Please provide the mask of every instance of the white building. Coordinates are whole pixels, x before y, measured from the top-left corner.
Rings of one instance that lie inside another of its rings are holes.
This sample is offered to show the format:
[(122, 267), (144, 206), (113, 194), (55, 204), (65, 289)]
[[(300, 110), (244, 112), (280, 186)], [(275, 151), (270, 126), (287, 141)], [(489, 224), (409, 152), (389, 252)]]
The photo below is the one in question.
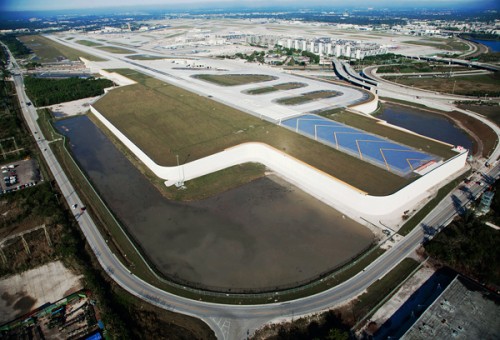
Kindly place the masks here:
[(345, 48), (345, 52), (344, 56), (350, 58), (351, 56), (351, 46), (349, 45), (348, 44)]
[(340, 57), (341, 56), (343, 51), (342, 50), (342, 46), (338, 44), (335, 47), (335, 55), (336, 57)]
[(320, 56), (323, 55), (324, 49), (324, 45), (321, 41), (318, 45), (318, 53)]

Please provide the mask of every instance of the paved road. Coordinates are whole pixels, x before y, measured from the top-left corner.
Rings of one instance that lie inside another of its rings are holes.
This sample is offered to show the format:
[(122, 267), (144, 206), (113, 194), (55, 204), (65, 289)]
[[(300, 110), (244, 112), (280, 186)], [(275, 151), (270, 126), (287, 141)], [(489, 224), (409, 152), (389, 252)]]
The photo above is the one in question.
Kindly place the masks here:
[[(456, 213), (457, 198), (465, 204), (470, 194), (466, 192), (457, 190), (453, 194), (457, 197), (453, 200), (449, 197), (441, 202), (422, 222), (420, 226), (416, 228), (400, 242), (370, 265), (365, 270), (346, 282), (316, 295), (289, 302), (247, 306), (233, 305), (225, 305), (195, 301), (174, 295), (154, 287), (131, 274), (128, 270), (116, 257), (107, 246), (105, 239), (100, 235), (92, 219), (85, 213), (75, 215), (80, 227), (101, 265), (111, 278), (127, 291), (138, 297), (165, 309), (198, 317), (204, 321), (212, 328), (219, 339), (242, 339), (267, 322), (281, 317), (297, 317), (305, 314), (322, 311), (333, 307), (361, 293), (371, 284), (384, 275), (419, 246), (426, 236), (445, 225)], [(46, 140), (40, 139), (38, 144), (68, 204), (82, 204), (78, 196), (50, 149)], [(31, 106), (25, 105), (28, 100), (25, 94), (21, 76), (13, 76), (24, 116), (33, 135), (38, 137), (41, 133), (36, 121), (36, 110)], [(499, 171), (498, 166), (487, 171), (489, 175), (496, 177)], [(470, 189), (471, 193), (476, 193), (484, 188), (474, 184)], [(493, 157), (498, 157), (498, 147)]]
[(491, 74), (491, 71), (483, 70), (479, 70), (457, 71), (449, 71), (435, 72), (424, 72), (402, 73), (377, 73), (378, 77), (385, 76), (383, 77), (389, 76), (393, 77), (394, 76), (406, 77), (411, 76), (421, 76), (421, 78), (431, 78), (435, 76), (441, 76), (458, 77), (476, 75), (480, 75)]

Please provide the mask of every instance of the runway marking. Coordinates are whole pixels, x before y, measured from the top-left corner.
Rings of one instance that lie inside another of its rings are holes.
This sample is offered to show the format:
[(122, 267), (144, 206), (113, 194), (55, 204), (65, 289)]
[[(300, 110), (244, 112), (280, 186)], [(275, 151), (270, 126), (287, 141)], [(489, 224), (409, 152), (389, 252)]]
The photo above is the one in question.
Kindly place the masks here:
[(218, 318), (213, 317), (209, 318), (214, 321), (221, 331), (223, 335), (224, 340), (228, 339), (229, 337), (229, 332), (231, 324), (230, 320), (222, 318)]

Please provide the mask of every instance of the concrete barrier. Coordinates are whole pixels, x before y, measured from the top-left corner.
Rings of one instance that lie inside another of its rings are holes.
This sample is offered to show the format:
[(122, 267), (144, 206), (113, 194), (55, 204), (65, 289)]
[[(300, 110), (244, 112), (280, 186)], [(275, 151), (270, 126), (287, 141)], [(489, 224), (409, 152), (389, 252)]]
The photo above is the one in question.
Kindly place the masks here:
[(370, 114), (374, 112), (378, 109), (378, 96), (375, 94), (373, 94), (374, 98), (370, 101), (362, 104), (351, 106), (348, 108), (365, 114)]
[(262, 143), (253, 142), (241, 144), (211, 155), (179, 166), (167, 167), (158, 165), (91, 105), (91, 112), (157, 176), (166, 180), (165, 184), (169, 186), (192, 179), (236, 165), (251, 162), (257, 162), (264, 165), (304, 191), (323, 202), (331, 206), (353, 219), (365, 223), (366, 220), (376, 224), (381, 220), (387, 223), (399, 223), (404, 211), (411, 210), (423, 199), (430, 195), (429, 189), (446, 184), (446, 179), (460, 171), (466, 165), (467, 152), (465, 151), (455, 156), (395, 193), (387, 196), (372, 196), (274, 148)]

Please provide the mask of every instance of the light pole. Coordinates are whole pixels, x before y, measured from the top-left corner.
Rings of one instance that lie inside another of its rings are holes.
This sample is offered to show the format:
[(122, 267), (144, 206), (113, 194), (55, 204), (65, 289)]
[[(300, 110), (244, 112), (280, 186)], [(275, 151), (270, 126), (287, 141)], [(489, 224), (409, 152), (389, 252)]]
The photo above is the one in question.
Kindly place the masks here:
[(176, 154), (177, 166), (178, 168), (179, 178), (176, 184), (179, 188), (182, 184), (182, 177), (181, 170), (179, 162), (179, 156), (180, 155)]
[(454, 94), (456, 82), (456, 81), (455, 79), (453, 87), (452, 94)]

